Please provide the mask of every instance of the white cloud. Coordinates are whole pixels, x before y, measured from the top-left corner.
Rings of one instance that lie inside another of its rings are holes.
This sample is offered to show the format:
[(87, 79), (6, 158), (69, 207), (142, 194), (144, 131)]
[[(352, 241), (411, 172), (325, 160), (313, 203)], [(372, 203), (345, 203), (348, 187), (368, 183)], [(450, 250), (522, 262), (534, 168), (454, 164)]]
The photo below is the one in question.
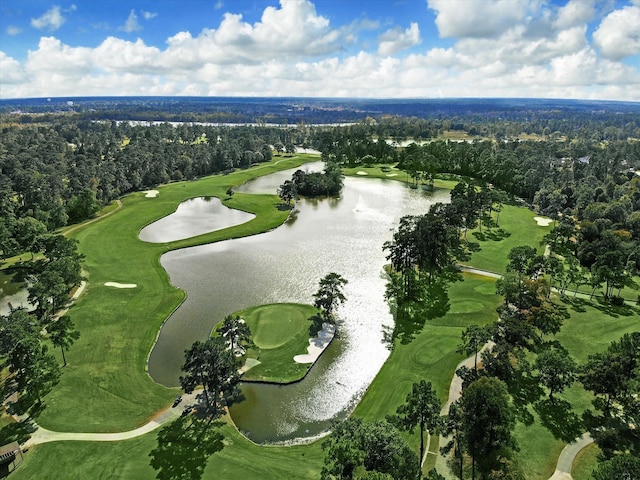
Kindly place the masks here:
[(402, 29), (398, 27), (387, 31), (379, 37), (379, 42), (378, 53), (382, 55), (393, 55), (402, 50), (418, 45), (421, 41), (419, 27), (417, 23), (411, 23), (410, 27), (403, 31)]
[(480, 1), (458, 0), (427, 0), (429, 8), (436, 12), (436, 23), (441, 37), (453, 37), (458, 38), (463, 37), (477, 38), (498, 36), (512, 25), (525, 19), (528, 11), (535, 0), (522, 0), (514, 2), (513, 0), (484, 0)]
[(215, 3), (214, 8), (215, 10), (219, 10), (223, 8), (224, 6), (224, 4), (222, 0), (219, 0)]
[(15, 36), (21, 33), (22, 33), (22, 29), (18, 27), (10, 25), (8, 25), (5, 31), (7, 35), (11, 36)]
[[(5, 98), (70, 95), (202, 95), (416, 97), (532, 97), (603, 98), (640, 101), (640, 72), (637, 66), (616, 62), (621, 48), (634, 52), (616, 41), (633, 39), (633, 32), (612, 11), (601, 23), (592, 46), (589, 42), (587, 24), (603, 12), (594, 8), (591, 0), (571, 1), (559, 8), (542, 0), (510, 2), (511, 10), (506, 9), (504, 1), (468, 1), (464, 10), (478, 26), (458, 15), (448, 1), (430, 0), (429, 7), (437, 10), (441, 36), (459, 35), (443, 47), (436, 45), (403, 56), (396, 53), (417, 45), (427, 25), (412, 23), (408, 28), (390, 27), (378, 37), (378, 43), (353, 54), (345, 46), (358, 45), (361, 30), (382, 28), (376, 20), (360, 19), (334, 28), (309, 0), (282, 0), (277, 7), (267, 7), (258, 22), (249, 23), (240, 14), (226, 13), (218, 25), (198, 32), (178, 32), (169, 37), (162, 48), (146, 44), (142, 38), (132, 42), (112, 35), (93, 48), (68, 45), (54, 36), (42, 37), (37, 48), (28, 52), (26, 60), (19, 61), (0, 52), (0, 95)], [(627, 9), (622, 9), (633, 24), (634, 20)]]
[(640, 53), (640, 7), (632, 6), (627, 6), (621, 9), (611, 12), (601, 23), (593, 35), (595, 44), (602, 52), (605, 57), (612, 59), (617, 60)]
[(3, 73), (0, 77), (0, 85), (11, 84), (19, 84), (25, 81), (23, 68), (16, 60), (0, 51), (0, 71)]
[(158, 14), (155, 12), (143, 11), (141, 12), (144, 19), (148, 21), (156, 17), (157, 17)]
[(554, 27), (561, 29), (569, 28), (590, 22), (595, 17), (595, 0), (570, 0), (567, 4), (559, 9), (558, 16), (554, 23)]
[(65, 19), (62, 15), (61, 10), (59, 6), (55, 5), (41, 16), (37, 18), (31, 18), (31, 25), (35, 28), (40, 30), (47, 29), (50, 31), (54, 31), (60, 28), (65, 21)]
[(131, 10), (130, 14), (124, 24), (120, 29), (121, 30), (127, 33), (130, 33), (141, 30), (142, 28), (138, 21), (138, 18), (134, 10)]

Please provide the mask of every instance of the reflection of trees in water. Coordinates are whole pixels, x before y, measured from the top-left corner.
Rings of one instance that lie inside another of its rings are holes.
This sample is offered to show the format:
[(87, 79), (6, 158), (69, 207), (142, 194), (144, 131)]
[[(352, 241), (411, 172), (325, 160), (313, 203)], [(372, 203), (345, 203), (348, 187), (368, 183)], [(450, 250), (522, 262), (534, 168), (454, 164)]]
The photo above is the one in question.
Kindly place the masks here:
[(184, 415), (161, 429), (157, 435), (158, 446), (148, 454), (151, 458), (150, 464), (157, 472), (156, 478), (163, 480), (187, 479), (196, 480), (201, 478), (206, 467), (209, 457), (223, 448), (223, 435), (217, 430), (222, 423), (199, 418), (194, 415)]

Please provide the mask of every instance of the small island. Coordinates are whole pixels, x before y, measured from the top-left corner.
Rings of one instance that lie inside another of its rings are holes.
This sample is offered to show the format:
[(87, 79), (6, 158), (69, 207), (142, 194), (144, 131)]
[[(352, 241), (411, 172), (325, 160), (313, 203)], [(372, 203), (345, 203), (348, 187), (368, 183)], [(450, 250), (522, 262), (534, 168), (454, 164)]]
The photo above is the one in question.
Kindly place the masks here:
[[(278, 303), (251, 307), (235, 313), (226, 318), (238, 319), (246, 324), (250, 332), (250, 341), (245, 343), (246, 347), (236, 348), (236, 356), (241, 364), (242, 380), (247, 381), (278, 383), (290, 383), (302, 380), (316, 360), (309, 363), (295, 361), (296, 356), (306, 354), (313, 337), (310, 328), (315, 317), (319, 316), (319, 310), (311, 305), (288, 303)], [(220, 328), (224, 325), (222, 321), (214, 331), (214, 335), (220, 334)]]

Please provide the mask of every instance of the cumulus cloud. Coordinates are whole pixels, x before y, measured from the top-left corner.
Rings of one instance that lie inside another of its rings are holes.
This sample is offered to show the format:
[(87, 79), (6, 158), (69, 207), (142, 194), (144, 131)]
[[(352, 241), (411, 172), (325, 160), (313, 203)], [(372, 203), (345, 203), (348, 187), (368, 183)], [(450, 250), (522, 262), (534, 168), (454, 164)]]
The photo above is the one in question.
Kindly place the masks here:
[(603, 55), (610, 59), (617, 60), (640, 53), (640, 6), (627, 6), (619, 10), (615, 10), (605, 17), (593, 35), (595, 45), (601, 50)]
[(21, 33), (22, 31), (22, 29), (18, 27), (10, 25), (6, 28), (5, 32), (10, 36), (15, 36)]
[(567, 4), (559, 9), (557, 18), (554, 22), (554, 26), (560, 29), (569, 28), (590, 22), (595, 17), (595, 0), (570, 0)]
[(127, 33), (132, 33), (141, 30), (142, 28), (138, 21), (138, 18), (134, 10), (131, 10), (130, 14), (124, 24), (120, 29), (121, 30)]
[(436, 23), (441, 37), (465, 38), (496, 37), (509, 28), (516, 22), (523, 21), (534, 0), (523, 0), (516, 2), (509, 0), (488, 0), (478, 1), (456, 0), (427, 0), (429, 8), (436, 12)]
[(156, 12), (142, 11), (143, 18), (148, 21), (156, 17), (157, 17), (158, 14)]
[(419, 27), (417, 23), (412, 23), (409, 28), (405, 29), (404, 31), (399, 27), (387, 31), (379, 37), (379, 42), (378, 53), (382, 55), (393, 55), (402, 50), (418, 45), (421, 41)]
[[(420, 51), (414, 48), (421, 40), (421, 31), (430, 27), (416, 22), (407, 27), (382, 27), (378, 21), (362, 19), (334, 27), (309, 0), (281, 0), (277, 6), (265, 8), (259, 20), (248, 23), (241, 14), (226, 13), (217, 25), (198, 32), (178, 32), (170, 36), (163, 47), (152, 46), (141, 39), (135, 41), (109, 36), (96, 47), (71, 46), (53, 36), (41, 38), (37, 48), (28, 52), (26, 60), (19, 61), (0, 51), (0, 92), (3, 97), (82, 95), (202, 95), (414, 97), (506, 97), (607, 98), (640, 101), (640, 73), (637, 66), (624, 64), (616, 60), (637, 51), (623, 43), (634, 39), (634, 30), (626, 26), (616, 12), (623, 12), (632, 25), (639, 22), (631, 14), (637, 6), (608, 12), (590, 43), (588, 24), (604, 13), (590, 0), (571, 0), (561, 7), (541, 0), (509, 2), (510, 10), (504, 1), (464, 1), (465, 8), (453, 1), (429, 0), (428, 6), (436, 11), (441, 36), (457, 35), (444, 46), (431, 46)], [(379, 32), (377, 44), (362, 46), (360, 35), (366, 29)], [(363, 51), (351, 53), (344, 46), (359, 43)], [(462, 18), (451, 4), (474, 21)], [(396, 55), (411, 47), (410, 54)], [(146, 18), (144, 12), (137, 10), (141, 19)]]
[(39, 17), (31, 19), (31, 26), (37, 29), (42, 30), (47, 29), (50, 31), (54, 31), (60, 28), (65, 21), (65, 19), (62, 14), (60, 6), (54, 5), (52, 8)]

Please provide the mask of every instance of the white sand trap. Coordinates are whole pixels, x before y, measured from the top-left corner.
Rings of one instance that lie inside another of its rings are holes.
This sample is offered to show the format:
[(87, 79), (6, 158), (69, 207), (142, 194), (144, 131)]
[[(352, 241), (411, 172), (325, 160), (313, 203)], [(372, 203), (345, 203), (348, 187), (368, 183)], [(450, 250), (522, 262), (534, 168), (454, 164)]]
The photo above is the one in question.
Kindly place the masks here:
[(386, 174), (386, 177), (394, 177), (399, 175), (396, 173), (392, 173), (390, 174)]
[(112, 287), (126, 289), (136, 288), (138, 284), (127, 284), (115, 282), (106, 282), (104, 285), (108, 287)]
[(159, 196), (159, 191), (157, 190), (149, 190), (144, 193), (146, 193), (145, 197), (148, 198), (154, 198)]
[(368, 175), (368, 173), (363, 171), (359, 171), (355, 173), (358, 175), (360, 175), (364, 176)]
[(553, 221), (554, 220), (546, 218), (538, 217), (534, 217), (534, 220), (537, 222), (538, 226), (549, 226)]
[(245, 364), (241, 367), (239, 371), (241, 374), (262, 363), (258, 359), (248, 358), (245, 360)]
[(297, 363), (312, 363), (316, 361), (319, 356), (324, 350), (333, 338), (335, 334), (335, 325), (326, 323), (323, 323), (322, 329), (318, 333), (317, 337), (309, 339), (309, 346), (307, 349), (307, 354), (298, 355), (294, 356), (294, 361)]

